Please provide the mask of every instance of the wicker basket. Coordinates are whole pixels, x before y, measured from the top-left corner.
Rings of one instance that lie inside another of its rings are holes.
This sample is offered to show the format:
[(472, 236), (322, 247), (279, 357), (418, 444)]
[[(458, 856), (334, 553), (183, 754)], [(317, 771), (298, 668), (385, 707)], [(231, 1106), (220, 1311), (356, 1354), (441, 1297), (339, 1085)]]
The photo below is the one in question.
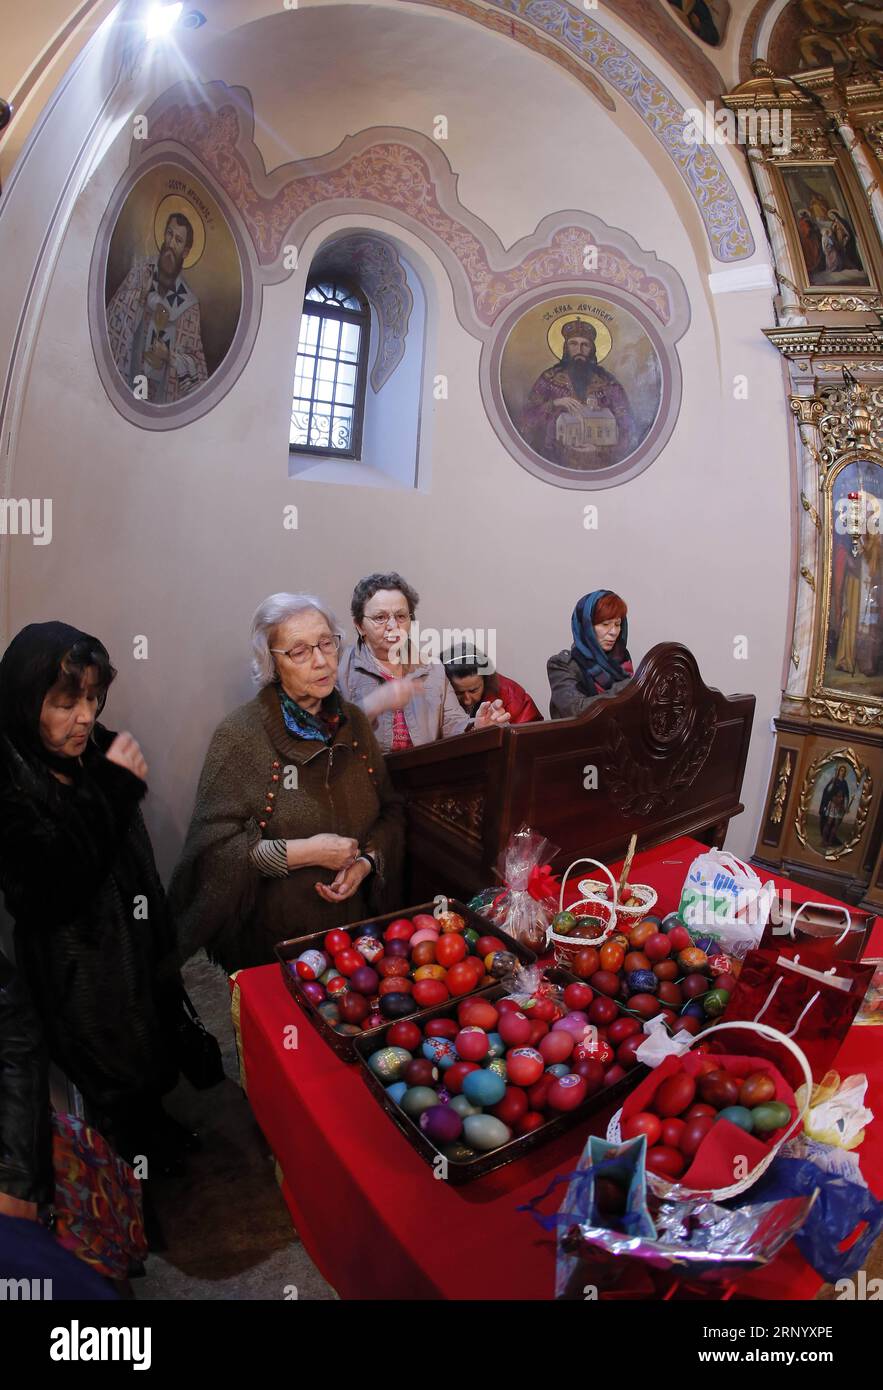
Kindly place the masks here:
[(612, 901), (599, 897), (591, 896), (580, 899), (568, 909), (575, 915), (589, 918), (598, 923), (599, 932), (591, 937), (580, 937), (555, 933), (550, 926), (547, 932), (547, 945), (554, 949), (556, 963), (566, 967), (571, 965), (579, 951), (600, 945), (612, 935), (617, 926), (616, 893), (616, 882), (606, 865), (592, 859), (578, 859), (571, 864), (562, 877), (558, 911), (564, 911), (564, 897), (568, 877), (578, 864), (589, 864), (602, 870), (610, 880), (613, 896)]
[[(709, 1191), (691, 1188), (681, 1183), (647, 1172), (648, 1188), (657, 1195), (668, 1200), (680, 1201), (698, 1198), (710, 1198), (718, 1202), (741, 1194), (756, 1182), (771, 1163), (782, 1144), (801, 1126), (807, 1112), (814, 1085), (812, 1074), (805, 1054), (791, 1038), (763, 1023), (741, 1021), (714, 1025), (692, 1040), (705, 1042), (712, 1034), (726, 1029), (752, 1032), (779, 1044), (796, 1058), (803, 1071), (806, 1083), (805, 1100), (794, 1119), (776, 1143), (771, 1145), (763, 1159), (743, 1178), (725, 1187)], [(622, 1112), (621, 1107), (610, 1119), (606, 1138), (613, 1143), (621, 1142), (620, 1120)]]
[[(651, 912), (656, 904), (658, 895), (655, 889), (648, 885), (629, 884), (629, 894), (640, 898), (640, 905), (633, 907), (626, 907), (618, 898), (618, 885), (614, 884), (614, 902), (620, 930), (626, 935)], [(585, 899), (599, 898), (603, 901), (609, 901), (609, 886), (600, 879), (580, 879), (578, 886)]]

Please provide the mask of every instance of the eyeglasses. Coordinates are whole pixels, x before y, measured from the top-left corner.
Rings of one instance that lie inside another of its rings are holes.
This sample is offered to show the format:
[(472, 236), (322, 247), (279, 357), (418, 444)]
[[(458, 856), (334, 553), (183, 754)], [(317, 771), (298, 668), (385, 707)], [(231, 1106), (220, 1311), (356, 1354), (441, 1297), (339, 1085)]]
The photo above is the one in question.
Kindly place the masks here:
[(411, 616), (409, 612), (405, 611), (392, 614), (381, 613), (373, 615), (365, 615), (364, 620), (369, 623), (378, 627), (386, 627), (391, 621), (397, 626), (403, 626), (409, 622)]
[(341, 640), (340, 635), (325, 635), (318, 643), (312, 644), (300, 643), (289, 649), (270, 649), (272, 653), (284, 655), (295, 665), (302, 665), (312, 660), (313, 653), (317, 648), (327, 658), (339, 651)]

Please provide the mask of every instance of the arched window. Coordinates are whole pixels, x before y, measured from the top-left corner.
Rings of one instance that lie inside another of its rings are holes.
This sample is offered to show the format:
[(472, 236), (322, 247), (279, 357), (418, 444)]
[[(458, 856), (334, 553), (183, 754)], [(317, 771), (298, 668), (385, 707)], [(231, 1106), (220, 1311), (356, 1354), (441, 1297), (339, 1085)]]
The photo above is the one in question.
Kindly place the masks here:
[(356, 285), (321, 277), (307, 286), (301, 323), (291, 413), (290, 452), (306, 452), (348, 458), (360, 458), (370, 327), (369, 303)]

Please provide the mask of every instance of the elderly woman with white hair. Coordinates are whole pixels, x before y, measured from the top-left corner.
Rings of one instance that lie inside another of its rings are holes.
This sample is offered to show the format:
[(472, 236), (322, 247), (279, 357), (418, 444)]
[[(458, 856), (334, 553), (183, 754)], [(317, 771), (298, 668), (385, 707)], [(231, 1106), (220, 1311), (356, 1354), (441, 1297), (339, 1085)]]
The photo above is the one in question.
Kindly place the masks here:
[(336, 684), (341, 635), (332, 612), (314, 595), (281, 593), (265, 599), (252, 621), (253, 673), (259, 688), (257, 696), (228, 715), (215, 730), (205, 760), (183, 854), (168, 891), (185, 958), (202, 946), (229, 971), (272, 961), (274, 943), (343, 925), (398, 906), (405, 815), (364, 712), (340, 697)]

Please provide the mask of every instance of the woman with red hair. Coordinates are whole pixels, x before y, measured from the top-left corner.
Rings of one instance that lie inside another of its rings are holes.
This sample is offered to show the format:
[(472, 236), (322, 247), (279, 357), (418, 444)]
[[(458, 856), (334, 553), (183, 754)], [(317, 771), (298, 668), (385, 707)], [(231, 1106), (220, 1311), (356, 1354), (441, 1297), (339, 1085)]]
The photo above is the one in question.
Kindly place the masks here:
[(598, 590), (585, 595), (578, 601), (572, 616), (573, 646), (548, 659), (547, 669), (551, 690), (550, 714), (552, 718), (570, 718), (579, 714), (601, 695), (613, 693), (624, 686), (635, 672), (627, 648), (628, 633), (627, 606), (621, 597), (609, 590)]

